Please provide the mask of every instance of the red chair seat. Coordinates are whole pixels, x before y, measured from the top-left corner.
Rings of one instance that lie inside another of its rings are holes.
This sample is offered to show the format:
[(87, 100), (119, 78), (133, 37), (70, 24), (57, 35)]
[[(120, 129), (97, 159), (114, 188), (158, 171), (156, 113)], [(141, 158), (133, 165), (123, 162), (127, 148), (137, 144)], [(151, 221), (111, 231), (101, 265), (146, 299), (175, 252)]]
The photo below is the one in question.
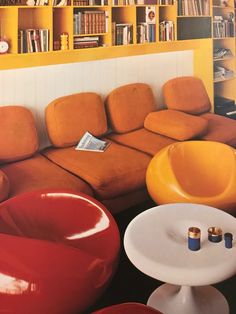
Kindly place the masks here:
[(139, 303), (135, 303), (131, 302), (132, 303), (126, 303), (114, 305), (97, 311), (92, 314), (163, 314), (157, 310), (143, 304)]

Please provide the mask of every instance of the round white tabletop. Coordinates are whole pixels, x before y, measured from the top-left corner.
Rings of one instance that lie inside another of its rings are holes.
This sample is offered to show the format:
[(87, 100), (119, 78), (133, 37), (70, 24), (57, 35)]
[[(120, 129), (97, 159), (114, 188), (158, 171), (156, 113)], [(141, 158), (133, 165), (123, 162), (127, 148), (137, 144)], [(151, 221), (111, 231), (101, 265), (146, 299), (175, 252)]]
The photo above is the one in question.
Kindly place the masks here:
[[(127, 255), (133, 264), (142, 272), (154, 278), (169, 283), (155, 290), (149, 299), (148, 304), (167, 314), (181, 313), (175, 311), (179, 307), (182, 314), (194, 314), (215, 313), (224, 314), (229, 313), (227, 301), (219, 291), (212, 287), (200, 287), (222, 281), (230, 277), (236, 273), (236, 243), (233, 242), (233, 247), (230, 249), (225, 248), (223, 239), (220, 243), (213, 243), (208, 240), (208, 228), (215, 226), (220, 227), (224, 233), (229, 232), (236, 236), (236, 219), (225, 212), (209, 206), (185, 203), (170, 204), (162, 205), (146, 210), (133, 219), (127, 227), (124, 238), (124, 245)], [(201, 229), (201, 248), (197, 251), (191, 251), (188, 247), (188, 227), (197, 227)], [(200, 286), (198, 290), (196, 286)]]

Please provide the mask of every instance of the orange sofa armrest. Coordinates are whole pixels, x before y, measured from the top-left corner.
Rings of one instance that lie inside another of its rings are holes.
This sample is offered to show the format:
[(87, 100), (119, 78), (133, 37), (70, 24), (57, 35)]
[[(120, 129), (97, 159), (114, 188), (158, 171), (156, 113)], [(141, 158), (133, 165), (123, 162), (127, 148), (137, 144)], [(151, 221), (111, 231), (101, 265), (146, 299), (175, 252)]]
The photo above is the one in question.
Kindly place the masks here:
[(207, 133), (208, 125), (208, 121), (205, 119), (198, 116), (195, 116), (178, 111), (167, 109), (149, 113), (145, 120), (144, 124), (145, 128), (153, 132), (175, 139), (181, 141), (187, 140), (201, 136)]
[(10, 184), (7, 176), (4, 172), (0, 170), (0, 201), (6, 200), (5, 199), (8, 197), (10, 188)]

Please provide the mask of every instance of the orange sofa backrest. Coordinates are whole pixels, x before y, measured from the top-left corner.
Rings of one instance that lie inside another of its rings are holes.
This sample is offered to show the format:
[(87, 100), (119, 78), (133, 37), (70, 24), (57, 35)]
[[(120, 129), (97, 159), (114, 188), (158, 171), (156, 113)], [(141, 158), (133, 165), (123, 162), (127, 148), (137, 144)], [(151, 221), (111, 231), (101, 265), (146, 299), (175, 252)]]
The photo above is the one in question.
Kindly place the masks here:
[(125, 133), (143, 127), (145, 118), (150, 111), (155, 111), (156, 109), (154, 96), (151, 89), (148, 84), (140, 83), (134, 83), (119, 87), (112, 91), (107, 97), (105, 102), (107, 114), (109, 118), (112, 130), (118, 133)]
[(210, 100), (202, 80), (196, 77), (186, 76), (184, 77), (178, 77), (170, 80), (165, 83), (163, 87), (163, 94), (166, 106), (170, 109), (178, 110), (182, 111), (186, 113), (195, 114), (200, 114), (209, 111), (211, 107)]
[(107, 123), (104, 105), (101, 98), (98, 94), (86, 92), (88, 93), (79, 93), (58, 98), (49, 104), (46, 109), (46, 124), (49, 137), (53, 145), (57, 147), (67, 147), (75, 145), (87, 130), (95, 136), (100, 136), (107, 132)]
[(36, 128), (34, 118), (30, 110), (22, 106), (2, 106), (0, 109), (0, 123), (1, 127), (0, 138), (0, 163), (15, 161), (24, 159), (33, 155), (37, 151), (38, 147), (38, 137)]

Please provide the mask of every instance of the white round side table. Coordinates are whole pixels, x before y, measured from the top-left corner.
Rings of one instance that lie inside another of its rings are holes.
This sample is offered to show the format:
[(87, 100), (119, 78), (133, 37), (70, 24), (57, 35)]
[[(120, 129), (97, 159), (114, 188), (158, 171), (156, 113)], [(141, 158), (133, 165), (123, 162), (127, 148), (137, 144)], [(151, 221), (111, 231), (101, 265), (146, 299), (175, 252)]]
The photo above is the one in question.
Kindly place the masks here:
[[(236, 244), (234, 240), (232, 249), (225, 248), (224, 243), (224, 239), (218, 243), (213, 243), (208, 240), (208, 227), (220, 227), (224, 233), (229, 231), (236, 239), (236, 219), (225, 212), (209, 206), (196, 204), (184, 203), (176, 203), (157, 206), (143, 212), (134, 218), (127, 227), (124, 237), (124, 245), (126, 253), (131, 262), (141, 271), (147, 275), (161, 281), (166, 282), (154, 291), (149, 298), (147, 304), (157, 309), (165, 314), (229, 314), (229, 308), (228, 303), (223, 295), (216, 289), (210, 285), (224, 280), (232, 276), (236, 273)], [(188, 249), (188, 227), (197, 227), (201, 229), (201, 248), (197, 251), (192, 251)]]

